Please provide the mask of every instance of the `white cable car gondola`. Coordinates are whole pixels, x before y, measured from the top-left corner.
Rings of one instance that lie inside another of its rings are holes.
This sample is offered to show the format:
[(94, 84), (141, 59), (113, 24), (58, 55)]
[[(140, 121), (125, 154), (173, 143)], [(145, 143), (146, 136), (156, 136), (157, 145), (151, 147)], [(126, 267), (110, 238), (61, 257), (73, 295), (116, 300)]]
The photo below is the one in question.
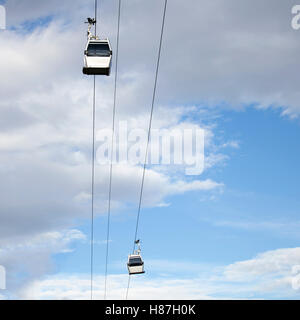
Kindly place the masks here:
[(141, 256), (140, 251), (141, 253), (140, 245), (140, 241), (138, 240), (134, 243), (138, 245), (138, 249), (134, 251), (134, 253), (128, 256), (128, 262), (127, 264), (129, 275), (140, 274), (145, 273), (144, 268), (144, 263)]
[(95, 19), (88, 18), (88, 25), (89, 23), (88, 32), (88, 39), (86, 47), (84, 53), (84, 62), (83, 73), (89, 75), (105, 75), (109, 76), (110, 75), (112, 56), (112, 51), (109, 40), (105, 39), (101, 40), (96, 36), (91, 35), (91, 27), (96, 23)]

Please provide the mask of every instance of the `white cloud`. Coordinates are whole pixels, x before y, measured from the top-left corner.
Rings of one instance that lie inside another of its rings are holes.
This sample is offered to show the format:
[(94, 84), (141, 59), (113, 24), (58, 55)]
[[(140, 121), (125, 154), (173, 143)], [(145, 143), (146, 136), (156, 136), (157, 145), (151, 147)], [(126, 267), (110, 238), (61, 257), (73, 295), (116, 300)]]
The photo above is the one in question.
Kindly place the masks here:
[[(260, 254), (251, 260), (240, 261), (224, 267), (216, 267), (186, 262), (166, 261), (148, 261), (148, 265), (152, 272), (160, 269), (161, 276), (148, 276), (132, 277), (129, 295), (129, 299), (165, 299), (166, 295), (170, 299), (233, 299), (290, 298), (299, 298), (299, 291), (293, 289), (292, 285), (296, 275), (292, 271), (293, 266), (300, 264), (300, 248), (288, 248), (270, 251)], [(34, 281), (26, 285), (19, 293), (21, 299), (90, 299), (90, 280), (88, 275), (68, 274), (58, 274)], [(128, 275), (108, 275), (108, 299), (125, 299)], [(103, 293), (104, 276), (95, 275), (94, 299), (103, 299)], [(191, 275), (182, 277), (177, 272)]]
[(59, 253), (69, 253), (73, 251), (72, 247), (72, 243), (76, 241), (87, 241), (85, 236), (80, 230), (73, 229), (67, 230), (47, 232), (25, 237), (21, 233), (21, 235), (10, 238), (9, 241), (1, 239), (0, 259), (1, 265), (5, 266), (7, 273), (7, 289), (10, 291), (3, 294), (8, 294), (14, 296), (19, 288), (28, 283), (54, 270), (53, 262), (51, 259), (51, 255)]
[(282, 276), (291, 275), (292, 267), (296, 265), (300, 265), (300, 248), (289, 248), (287, 249), (280, 249), (269, 251), (259, 254), (252, 259), (247, 260), (235, 263), (230, 265), (226, 268), (224, 273), (227, 279), (234, 281), (248, 281), (256, 277), (265, 276)]
[[(91, 81), (81, 75), (81, 48), (84, 37), (74, 37), (79, 29), (71, 30), (60, 23), (52, 22), (47, 29), (37, 29), (31, 34), (19, 35), (13, 30), (1, 35), (0, 40), (3, 44), (0, 63), (6, 77), (1, 77), (0, 89), (2, 98), (0, 102), (1, 118), (0, 140), (1, 160), (0, 170), (3, 175), (0, 183), (5, 184), (1, 209), (4, 223), (0, 226), (2, 238), (11, 238), (20, 234), (32, 235), (70, 226), (75, 218), (84, 217), (89, 209), (90, 192), (91, 130)], [(212, 181), (196, 182), (172, 181), (169, 171), (160, 172), (148, 169), (145, 205), (161, 205), (164, 197), (191, 190), (211, 190), (220, 186)], [(143, 93), (143, 81), (137, 80), (126, 75), (122, 78), (119, 90), (122, 100), (122, 107), (118, 108), (118, 116), (129, 120), (130, 126), (146, 126), (149, 118), (148, 107), (144, 103), (142, 108), (138, 105), (139, 101), (134, 102), (135, 92)], [(118, 208), (122, 202), (136, 202), (136, 196), (140, 182), (141, 171), (140, 167), (116, 166), (114, 170), (114, 208)], [(105, 80), (99, 79), (96, 87), (104, 89), (97, 92), (97, 127), (110, 127), (112, 99), (113, 78)], [(193, 108), (174, 107), (170, 115), (170, 107), (157, 109), (157, 127), (195, 127), (193, 123), (180, 123), (180, 118)], [(107, 195), (108, 166), (96, 166), (96, 176), (103, 178), (96, 180), (97, 203), (96, 208), (98, 214), (103, 212)], [(6, 61), (12, 58), (16, 62), (9, 66)], [(25, 227), (33, 218), (36, 224)]]
[(72, 241), (79, 240), (85, 240), (86, 238), (84, 234), (80, 231), (75, 229), (66, 230), (59, 232), (55, 231), (51, 232), (43, 233), (30, 238), (31, 239), (21, 239), (23, 240), (16, 243), (2, 241), (1, 255), (5, 255), (6, 253), (11, 252), (18, 250), (36, 249), (50, 247), (60, 247), (63, 251)]
[(236, 141), (232, 140), (234, 141), (229, 141), (223, 144), (221, 147), (225, 148), (229, 148), (227, 147), (231, 148), (238, 149), (240, 145), (239, 141)]
[[(169, 280), (157, 279), (151, 280), (144, 277), (140, 278), (132, 279), (128, 298), (141, 300), (146, 299), (165, 299), (166, 295), (170, 299), (209, 299), (210, 297), (205, 293), (205, 289), (199, 288), (199, 284), (191, 280)], [(36, 281), (22, 290), (21, 295), (22, 299), (56, 299), (60, 300), (69, 299), (90, 299), (90, 281), (88, 276), (83, 276), (77, 275), (73, 276), (61, 274), (56, 277), (50, 277), (41, 281)], [(108, 299), (116, 299), (120, 300), (125, 298), (128, 276), (125, 275), (108, 276)], [(95, 276), (94, 299), (103, 299), (104, 293), (102, 285), (104, 281), (103, 276)]]
[[(184, 104), (188, 101), (204, 102), (213, 105), (238, 107), (253, 103), (258, 107), (270, 107), (281, 108), (284, 114), (294, 116), (299, 113), (299, 93), (297, 87), (297, 73), (299, 62), (295, 54), (299, 50), (298, 33), (291, 28), (290, 23), (292, 18), (291, 9), (295, 0), (277, 1), (244, 1), (242, 6), (239, 2), (218, 0), (213, 3), (200, 3), (196, 0), (186, 3), (176, 0), (169, 4), (167, 16), (159, 85), (159, 97), (163, 102), (172, 100), (176, 104)], [(33, 36), (31, 40), (17, 39), (7, 31), (3, 48), (5, 53), (3, 61), (7, 61), (8, 50), (15, 62), (16, 70), (25, 70), (27, 75), (32, 72), (38, 74), (37, 64), (42, 67), (40, 76), (49, 76), (55, 72), (60, 78), (63, 69), (68, 74), (75, 71), (75, 66), (81, 64), (81, 57), (85, 34), (84, 18), (93, 13), (92, 5), (84, 4), (80, 1), (66, 1), (62, 4), (55, 0), (50, 3), (41, 3), (38, 6), (34, 0), (11, 0), (7, 5), (9, 25), (16, 24), (48, 15), (54, 15), (54, 21), (59, 19), (65, 23), (58, 29), (49, 28), (50, 33), (35, 34), (41, 38), (52, 40), (59, 45), (56, 49), (52, 44), (47, 54)], [(151, 5), (141, 1), (128, 1), (122, 5), (120, 56), (121, 80), (120, 101), (129, 102), (127, 110), (133, 110), (135, 104), (141, 108), (148, 106), (151, 95), (149, 88), (153, 85), (153, 72), (157, 50), (162, 7), (160, 1), (152, 1)], [(117, 4), (110, 1), (103, 1), (101, 11), (101, 31), (115, 42)], [(34, 59), (26, 60), (26, 51), (18, 51), (19, 42), (26, 43)], [(7, 75), (18, 75), (13, 66), (1, 63), (2, 70), (7, 70)], [(139, 77), (140, 87), (132, 86), (130, 80)], [(51, 68), (53, 57), (57, 58), (57, 68)], [(64, 59), (63, 49), (68, 55), (68, 59)], [(51, 38), (51, 29), (56, 38)], [(50, 63), (41, 63), (46, 60), (50, 59)], [(178, 29), (179, 18), (182, 24)], [(178, 38), (182, 40), (178, 46)], [(29, 81), (28, 86), (34, 85)]]
[(170, 186), (170, 189), (173, 190), (174, 193), (183, 193), (189, 191), (206, 190), (210, 190), (222, 187), (225, 185), (218, 183), (209, 179), (206, 180), (202, 181), (194, 181), (190, 183), (186, 183), (182, 181), (178, 181), (174, 186)]

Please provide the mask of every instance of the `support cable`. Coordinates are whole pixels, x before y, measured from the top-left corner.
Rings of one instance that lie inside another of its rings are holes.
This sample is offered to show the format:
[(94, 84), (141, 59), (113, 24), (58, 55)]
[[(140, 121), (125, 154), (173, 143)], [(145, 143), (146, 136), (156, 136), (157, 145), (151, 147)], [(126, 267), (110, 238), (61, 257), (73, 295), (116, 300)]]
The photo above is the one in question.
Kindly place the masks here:
[[(93, 98), (92, 121), (92, 168), (91, 191), (92, 196), (91, 205), (91, 232), (90, 265), (90, 299), (93, 300), (93, 286), (94, 252), (94, 201), (95, 179), (95, 134), (96, 112), (96, 77), (94, 74), (93, 85)], [(97, 16), (97, 0), (95, 0), (95, 34), (96, 36)]]
[[(163, 15), (161, 30), (159, 46), (157, 62), (155, 77), (154, 84), (152, 100), (150, 116), (149, 123), (148, 131), (148, 135), (146, 149), (144, 162), (143, 166), (143, 170), (141, 186), (139, 200), (138, 210), (136, 224), (134, 240), (133, 253), (134, 253), (137, 237), (139, 225), (143, 194), (145, 177), (147, 162), (149, 146), (150, 141), (152, 124), (154, 107), (156, 98), (157, 84), (160, 64), (162, 44), (163, 40), (164, 28), (165, 24), (165, 20), (167, 8), (167, 4), (168, 0), (165, 0)], [(128, 299), (128, 295), (130, 286), (130, 276), (129, 274), (128, 284), (126, 294), (126, 300)]]
[(118, 69), (119, 42), (120, 30), (121, 3), (121, 0), (119, 0), (118, 11), (118, 17), (117, 34), (116, 57), (116, 66), (114, 86), (114, 100), (113, 105), (112, 128), (111, 146), (110, 161), (109, 184), (109, 197), (108, 201), (107, 224), (107, 228), (106, 251), (105, 275), (104, 296), (105, 301), (107, 297), (107, 285), (108, 269), (109, 247), (110, 228), (111, 206), (112, 188), (113, 166), (114, 139), (115, 127), (116, 106), (117, 92)]
[(98, 11), (98, 0), (95, 0), (95, 15), (94, 13), (95, 17), (95, 36), (97, 36), (97, 25)]

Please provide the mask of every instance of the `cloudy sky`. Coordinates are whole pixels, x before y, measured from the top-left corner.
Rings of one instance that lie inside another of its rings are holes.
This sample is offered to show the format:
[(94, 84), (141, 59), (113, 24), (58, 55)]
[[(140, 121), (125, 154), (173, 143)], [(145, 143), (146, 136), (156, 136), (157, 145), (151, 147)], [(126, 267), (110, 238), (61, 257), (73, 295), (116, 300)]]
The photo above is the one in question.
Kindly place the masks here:
[[(167, 12), (153, 124), (154, 129), (205, 129), (205, 170), (200, 176), (185, 175), (186, 166), (152, 166), (147, 168), (144, 198), (139, 230), (146, 273), (132, 279), (128, 298), (144, 299), (165, 298), (208, 299), (299, 298), (300, 243), (299, 180), (300, 99), (299, 78), (300, 31), (291, 28), (292, 8), (298, 0), (238, 0), (190, 1), (169, 0)], [(88, 299), (90, 295), (91, 139), (93, 78), (82, 74), (83, 53), (86, 42), (86, 18), (93, 15), (94, 2), (75, 0), (9, 0), (0, 2), (6, 8), (7, 28), (0, 31), (0, 263), (7, 270), (7, 290), (0, 290), (0, 299)], [(116, 121), (127, 121), (129, 129), (146, 128), (148, 124), (164, 0), (122, 0)], [(132, 247), (142, 171), (140, 166), (123, 163), (113, 167), (112, 210), (108, 280), (108, 299), (124, 299), (128, 280), (126, 261)], [(95, 298), (103, 299), (106, 241), (106, 225), (109, 167), (96, 162), (95, 196)], [(110, 77), (97, 77), (96, 130), (111, 128), (115, 67), (115, 60)], [(98, 30), (101, 36), (109, 38), (115, 53), (116, 41), (118, 0), (99, 0)]]

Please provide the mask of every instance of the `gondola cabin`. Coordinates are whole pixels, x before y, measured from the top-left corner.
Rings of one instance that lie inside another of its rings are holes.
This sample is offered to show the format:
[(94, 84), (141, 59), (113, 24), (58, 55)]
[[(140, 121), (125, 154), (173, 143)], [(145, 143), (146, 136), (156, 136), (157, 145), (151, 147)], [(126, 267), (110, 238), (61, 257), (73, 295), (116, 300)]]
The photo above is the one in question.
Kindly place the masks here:
[(108, 76), (110, 75), (112, 56), (112, 50), (108, 39), (103, 40), (97, 39), (89, 39), (86, 48), (84, 52), (84, 62), (83, 73), (87, 75), (104, 75)]
[(142, 259), (140, 254), (133, 254), (128, 256), (128, 264), (127, 262), (128, 271), (130, 275), (139, 274), (145, 273), (144, 268), (144, 263)]

